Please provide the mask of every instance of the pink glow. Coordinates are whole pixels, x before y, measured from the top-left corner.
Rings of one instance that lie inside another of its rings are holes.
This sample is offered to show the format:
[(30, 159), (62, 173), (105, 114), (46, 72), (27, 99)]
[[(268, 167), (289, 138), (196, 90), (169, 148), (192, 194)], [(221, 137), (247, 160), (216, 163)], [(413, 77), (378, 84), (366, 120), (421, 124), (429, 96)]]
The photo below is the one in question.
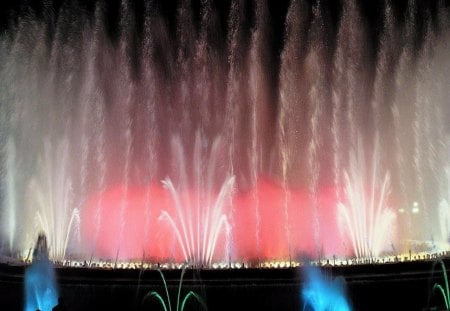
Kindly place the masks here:
[[(229, 248), (231, 259), (236, 261), (279, 260), (297, 259), (301, 256), (322, 256), (345, 255), (350, 251), (345, 248), (337, 227), (336, 216), (336, 201), (333, 188), (324, 188), (319, 191), (317, 201), (319, 222), (314, 220), (314, 212), (307, 189), (286, 189), (267, 179), (260, 179), (256, 187), (247, 191), (236, 191), (233, 196), (233, 208), (226, 205), (224, 211), (231, 229), (231, 243)], [(115, 258), (120, 244), (119, 259), (141, 259), (145, 251), (145, 258), (156, 261), (172, 260), (183, 263), (183, 257), (180, 246), (172, 229), (166, 222), (158, 219), (163, 210), (175, 216), (174, 204), (168, 191), (159, 183), (152, 183), (145, 187), (126, 187), (119, 185), (111, 187), (104, 192), (92, 195), (84, 209), (82, 227), (83, 241), (89, 241), (90, 245), (85, 245), (85, 249), (92, 249), (96, 257), (105, 258)], [(227, 247), (223, 231), (218, 240), (214, 257), (214, 261), (228, 260), (226, 253)], [(191, 200), (197, 196), (193, 190), (183, 194)], [(121, 206), (126, 203), (125, 217), (121, 220), (120, 214)], [(259, 225), (258, 227), (255, 205), (259, 214)], [(284, 209), (287, 197), (287, 217)], [(321, 245), (317, 245), (316, 240), (320, 241)], [(317, 229), (315, 223), (321, 224)], [(121, 225), (124, 230), (120, 233)]]

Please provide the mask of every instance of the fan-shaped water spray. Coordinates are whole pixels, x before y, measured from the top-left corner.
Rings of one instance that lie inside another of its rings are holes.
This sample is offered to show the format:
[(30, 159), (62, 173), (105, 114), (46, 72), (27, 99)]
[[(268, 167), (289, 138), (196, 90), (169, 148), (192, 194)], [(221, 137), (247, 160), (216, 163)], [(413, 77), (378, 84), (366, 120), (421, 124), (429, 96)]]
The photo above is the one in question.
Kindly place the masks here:
[[(176, 188), (171, 179), (167, 177), (163, 182), (165, 188), (169, 191), (175, 205), (175, 215), (170, 214), (166, 209), (162, 211), (159, 219), (168, 221), (176, 236), (186, 262), (198, 265), (205, 265), (210, 266), (217, 250), (217, 243), (221, 234), (226, 238), (222, 260), (227, 260), (229, 251), (230, 227), (226, 211), (229, 206), (234, 184), (234, 176), (230, 176), (225, 179), (219, 190), (213, 189), (213, 183), (220, 144), (220, 139), (215, 140), (211, 148), (209, 155), (206, 159), (202, 150), (202, 139), (200, 133), (197, 133), (194, 144), (194, 161), (192, 173), (194, 178), (195, 187), (190, 187), (188, 176), (188, 172), (182, 172), (187, 168), (181, 167), (179, 182), (180, 186)], [(183, 149), (179, 140), (174, 140), (174, 147), (178, 156), (178, 163), (184, 163)], [(198, 193), (188, 191), (189, 188), (197, 189)], [(217, 191), (216, 197), (212, 194)]]

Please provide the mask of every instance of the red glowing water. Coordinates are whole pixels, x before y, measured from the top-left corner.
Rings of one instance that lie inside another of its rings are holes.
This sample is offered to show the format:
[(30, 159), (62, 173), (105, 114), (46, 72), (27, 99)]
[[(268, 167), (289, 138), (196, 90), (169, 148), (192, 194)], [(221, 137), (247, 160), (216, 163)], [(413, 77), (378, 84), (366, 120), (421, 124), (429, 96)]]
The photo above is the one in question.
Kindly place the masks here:
[[(336, 222), (336, 191), (332, 188), (324, 188), (318, 191), (315, 205), (307, 189), (286, 189), (269, 180), (260, 179), (256, 187), (245, 192), (236, 191), (223, 210), (230, 225), (230, 242), (227, 247), (224, 229), (219, 238), (214, 253), (214, 261), (226, 260), (247, 261), (282, 260), (297, 259), (301, 256), (317, 257), (321, 256), (344, 255), (349, 252), (339, 233)], [(160, 220), (161, 213), (167, 210), (179, 226), (173, 198), (161, 183), (152, 183), (145, 187), (126, 187), (119, 185), (111, 187), (107, 191), (93, 195), (88, 201), (82, 217), (82, 233), (85, 241), (89, 241), (88, 249), (92, 249), (96, 256), (103, 258), (138, 259), (143, 258), (158, 261), (172, 260), (178, 262), (184, 261), (180, 245), (173, 229), (167, 222)], [(182, 208), (194, 210), (184, 210), (186, 217), (191, 217), (195, 226), (198, 221), (198, 205), (193, 203), (197, 192), (191, 190), (186, 196), (191, 201)]]

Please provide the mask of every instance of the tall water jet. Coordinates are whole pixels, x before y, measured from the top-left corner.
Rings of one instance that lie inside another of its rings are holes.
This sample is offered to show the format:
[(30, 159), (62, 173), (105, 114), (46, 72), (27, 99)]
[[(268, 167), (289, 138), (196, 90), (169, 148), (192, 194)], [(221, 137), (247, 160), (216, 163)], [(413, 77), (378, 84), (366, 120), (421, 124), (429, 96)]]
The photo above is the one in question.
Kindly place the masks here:
[(125, 218), (128, 206), (128, 187), (130, 183), (131, 159), (132, 146), (134, 138), (132, 134), (132, 127), (131, 109), (135, 94), (135, 84), (131, 76), (132, 72), (131, 50), (128, 41), (133, 39), (133, 33), (134, 21), (130, 7), (131, 3), (126, 0), (121, 1), (121, 15), (119, 19), (119, 28), (120, 30), (117, 56), (120, 66), (123, 70), (117, 77), (116, 83), (119, 91), (116, 95), (119, 100), (115, 103), (114, 107), (121, 118), (119, 119), (118, 134), (124, 147), (123, 156), (124, 161), (121, 174), (125, 189), (120, 206), (120, 216), (121, 221), (119, 229), (119, 238), (117, 242), (117, 252), (119, 253), (120, 249), (120, 245), (124, 243)]
[(306, 42), (306, 38), (302, 31), (306, 24), (306, 5), (304, 1), (299, 0), (295, 0), (290, 3), (287, 14), (285, 24), (286, 29), (285, 32), (284, 47), (281, 55), (279, 96), (278, 141), (281, 160), (281, 172), (284, 191), (284, 204), (283, 209), (285, 224), (285, 228), (289, 256), (291, 256), (291, 244), (295, 241), (292, 237), (293, 233), (291, 230), (291, 217), (289, 211), (289, 204), (290, 198), (289, 187), (292, 171), (297, 159), (295, 159), (296, 149), (296, 127), (299, 122), (299, 112), (295, 107), (299, 105), (298, 88), (302, 70), (301, 62), (298, 61), (302, 56), (301, 52)]
[[(89, 60), (88, 67), (86, 71), (87, 79), (85, 94), (88, 109), (85, 109), (85, 113), (86, 121), (90, 127), (89, 131), (83, 126), (83, 133), (86, 137), (90, 133), (94, 133), (88, 138), (88, 144), (84, 145), (83, 150), (83, 155), (89, 154), (89, 143), (95, 146), (93, 151), (95, 167), (98, 167), (96, 183), (96, 188), (105, 191), (106, 167), (106, 160), (105, 109), (105, 101), (101, 94), (101, 89), (97, 83), (98, 73), (96, 66), (96, 61), (101, 55), (98, 48), (103, 44), (105, 39), (102, 32), (104, 31), (102, 24), (103, 20), (102, 15), (103, 11), (103, 7), (99, 2), (95, 9), (95, 17), (96, 23), (94, 26), (93, 34), (87, 32), (86, 36), (92, 36), (92, 44), (88, 45), (87, 50)], [(94, 220), (96, 224), (93, 236), (94, 241), (98, 240), (99, 231), (101, 220), (101, 202), (98, 202), (94, 216)], [(92, 253), (93, 255), (96, 250), (96, 246), (94, 243)], [(87, 173), (82, 179), (87, 183)], [(85, 43), (91, 43), (87, 39)], [(82, 166), (87, 168), (87, 165)]]
[(368, 38), (365, 33), (365, 25), (362, 19), (358, 2), (353, 0), (343, 2), (342, 15), (339, 22), (339, 28), (336, 39), (336, 48), (334, 59), (332, 74), (333, 109), (332, 118), (333, 145), (335, 186), (338, 190), (342, 180), (342, 169), (346, 167), (345, 154), (345, 147), (348, 149), (354, 148), (358, 131), (361, 124), (360, 108), (359, 110), (360, 101), (366, 101), (363, 85), (366, 85), (367, 73), (364, 66), (368, 59), (366, 47)]
[(438, 243), (442, 243), (444, 244), (444, 248), (448, 247), (449, 240), (450, 236), (450, 208), (449, 204), (446, 199), (443, 199), (439, 204), (440, 234), (439, 238), (437, 240)]
[[(141, 47), (141, 52), (143, 56), (143, 73), (142, 84), (147, 86), (148, 91), (151, 95), (149, 96), (144, 93), (142, 103), (144, 106), (142, 118), (149, 121), (144, 123), (143, 129), (146, 134), (145, 139), (147, 146), (145, 156), (148, 160), (146, 168), (146, 173), (143, 177), (144, 182), (150, 182), (156, 174), (158, 157), (155, 151), (157, 148), (157, 138), (155, 134), (158, 130), (157, 123), (157, 104), (156, 99), (157, 81), (157, 77), (154, 67), (154, 62), (151, 57), (152, 57), (155, 41), (152, 33), (153, 29), (157, 27), (161, 28), (159, 19), (152, 12), (154, 9), (154, 3), (148, 1), (145, 7), (146, 16), (144, 22), (144, 40)], [(152, 204), (150, 194), (150, 190), (146, 192), (144, 217), (145, 221), (144, 225), (145, 229), (144, 235), (145, 239), (144, 243), (147, 244), (152, 229), (150, 224), (152, 213)]]
[[(227, 87), (225, 102), (226, 100), (225, 121), (225, 130), (226, 136), (225, 140), (229, 142), (228, 154), (229, 172), (229, 176), (235, 176), (236, 147), (239, 140), (238, 133), (239, 121), (238, 123), (239, 110), (242, 109), (240, 104), (240, 91), (242, 87), (243, 74), (240, 69), (243, 63), (243, 58), (240, 43), (242, 41), (245, 18), (243, 1), (238, 0), (234, 0), (231, 4), (228, 23), (228, 27), (229, 31), (227, 39), (228, 50), (227, 53), (227, 60), (229, 67), (226, 79)], [(231, 207), (229, 216), (229, 220), (232, 224), (235, 211), (233, 202), (231, 202)]]
[(436, 240), (437, 243), (442, 244), (439, 246), (445, 249), (449, 248), (450, 238), (450, 206), (449, 202), (450, 198), (450, 167), (445, 167), (446, 177), (446, 182), (443, 183), (447, 185), (447, 195), (444, 188), (442, 198), (439, 204), (439, 225), (440, 231), (437, 239)]
[[(406, 20), (405, 25), (402, 30), (402, 34), (400, 43), (397, 69), (394, 76), (395, 81), (394, 83), (395, 91), (393, 95), (393, 104), (391, 106), (395, 137), (395, 155), (398, 178), (399, 190), (402, 201), (406, 204), (412, 204), (411, 199), (412, 194), (409, 190), (408, 181), (414, 178), (411, 174), (411, 170), (408, 164), (412, 162), (411, 155), (412, 155), (411, 142), (407, 138), (412, 131), (411, 126), (411, 116), (412, 110), (408, 108), (413, 99), (414, 94), (412, 91), (414, 82), (410, 77), (415, 75), (413, 69), (414, 35), (416, 21), (415, 6), (415, 1), (410, 1), (406, 15)], [(413, 225), (411, 217), (409, 215), (405, 225), (408, 236), (413, 237)], [(408, 93), (403, 91), (408, 89)]]
[(313, 211), (313, 224), (316, 248), (320, 253), (322, 248), (320, 238), (320, 228), (318, 200), (318, 194), (320, 167), (321, 162), (317, 160), (323, 139), (321, 132), (324, 106), (326, 101), (326, 93), (325, 84), (326, 86), (325, 61), (325, 45), (324, 38), (320, 37), (324, 30), (321, 3), (319, 0), (313, 7), (313, 13), (312, 22), (309, 35), (309, 49), (305, 58), (305, 73), (309, 79), (308, 84), (309, 88), (308, 93), (309, 136), (309, 140), (307, 148), (308, 169), (311, 180), (309, 184), (309, 193), (310, 193)]
[(256, 3), (255, 11), (255, 25), (252, 30), (249, 56), (249, 93), (251, 108), (249, 112), (250, 116), (250, 143), (248, 149), (249, 165), (250, 167), (249, 172), (251, 184), (256, 189), (253, 193), (254, 197), (254, 209), (256, 226), (255, 237), (257, 253), (259, 257), (261, 246), (260, 236), (261, 216), (259, 206), (259, 195), (256, 187), (257, 186), (262, 163), (263, 141), (261, 130), (265, 123), (264, 118), (268, 103), (268, 83), (264, 66), (268, 60), (267, 52), (265, 49), (268, 39), (267, 37), (269, 29), (268, 21), (270, 14), (268, 10), (268, 4), (266, 0)]
[(2, 227), (7, 229), (4, 233), (8, 238), (9, 251), (12, 253), (15, 247), (14, 242), (15, 242), (16, 224), (17, 213), (16, 198), (16, 173), (17, 175), (15, 159), (16, 157), (16, 152), (14, 142), (10, 139), (9, 139), (6, 146), (6, 172), (5, 177), (3, 182), (5, 191), (4, 200), (3, 205), (10, 207), (6, 210), (7, 214), (2, 217), (5, 221)]

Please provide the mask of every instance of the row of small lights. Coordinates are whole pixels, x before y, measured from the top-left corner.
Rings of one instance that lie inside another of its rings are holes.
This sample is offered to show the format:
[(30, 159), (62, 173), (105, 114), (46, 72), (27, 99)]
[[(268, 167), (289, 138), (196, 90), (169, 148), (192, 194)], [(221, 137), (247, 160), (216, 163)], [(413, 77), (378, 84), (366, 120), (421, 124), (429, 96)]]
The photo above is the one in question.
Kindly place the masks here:
[[(165, 263), (161, 264), (155, 263), (125, 262), (114, 263), (109, 261), (94, 261), (89, 264), (87, 262), (74, 260), (68, 261), (69, 260), (61, 262), (55, 262), (56, 265), (62, 267), (88, 267), (93, 268), (116, 269), (162, 269), (167, 270), (189, 268), (204, 268), (201, 266), (183, 263)], [(225, 263), (225, 262), (214, 263), (206, 268), (213, 269), (236, 269), (240, 269), (253, 267), (264, 268), (280, 268), (297, 267), (301, 265), (301, 262), (278, 261), (271, 261), (269, 262), (263, 262), (257, 265), (253, 265), (240, 262)]]
[[(326, 259), (310, 262), (311, 265), (320, 266), (348, 266), (372, 263), (378, 264), (387, 263), (404, 262), (422, 260), (428, 260), (450, 255), (450, 252), (445, 252), (431, 254), (430, 253), (402, 254), (391, 256), (371, 258), (345, 259), (340, 258)], [(86, 267), (108, 269), (151, 269), (174, 270), (186, 268), (202, 268), (199, 266), (191, 265), (184, 263), (166, 263), (160, 264), (156, 263), (128, 262), (122, 262), (114, 263), (107, 261), (94, 261), (89, 264), (84, 261), (79, 261), (73, 260), (56, 263), (57, 266), (72, 267)], [(305, 263), (297, 261), (267, 261), (254, 265), (248, 264), (241, 262), (235, 262), (229, 263), (223, 262), (215, 263), (206, 268), (217, 270), (222, 269), (238, 269), (253, 268), (274, 269), (293, 268), (305, 265)]]

